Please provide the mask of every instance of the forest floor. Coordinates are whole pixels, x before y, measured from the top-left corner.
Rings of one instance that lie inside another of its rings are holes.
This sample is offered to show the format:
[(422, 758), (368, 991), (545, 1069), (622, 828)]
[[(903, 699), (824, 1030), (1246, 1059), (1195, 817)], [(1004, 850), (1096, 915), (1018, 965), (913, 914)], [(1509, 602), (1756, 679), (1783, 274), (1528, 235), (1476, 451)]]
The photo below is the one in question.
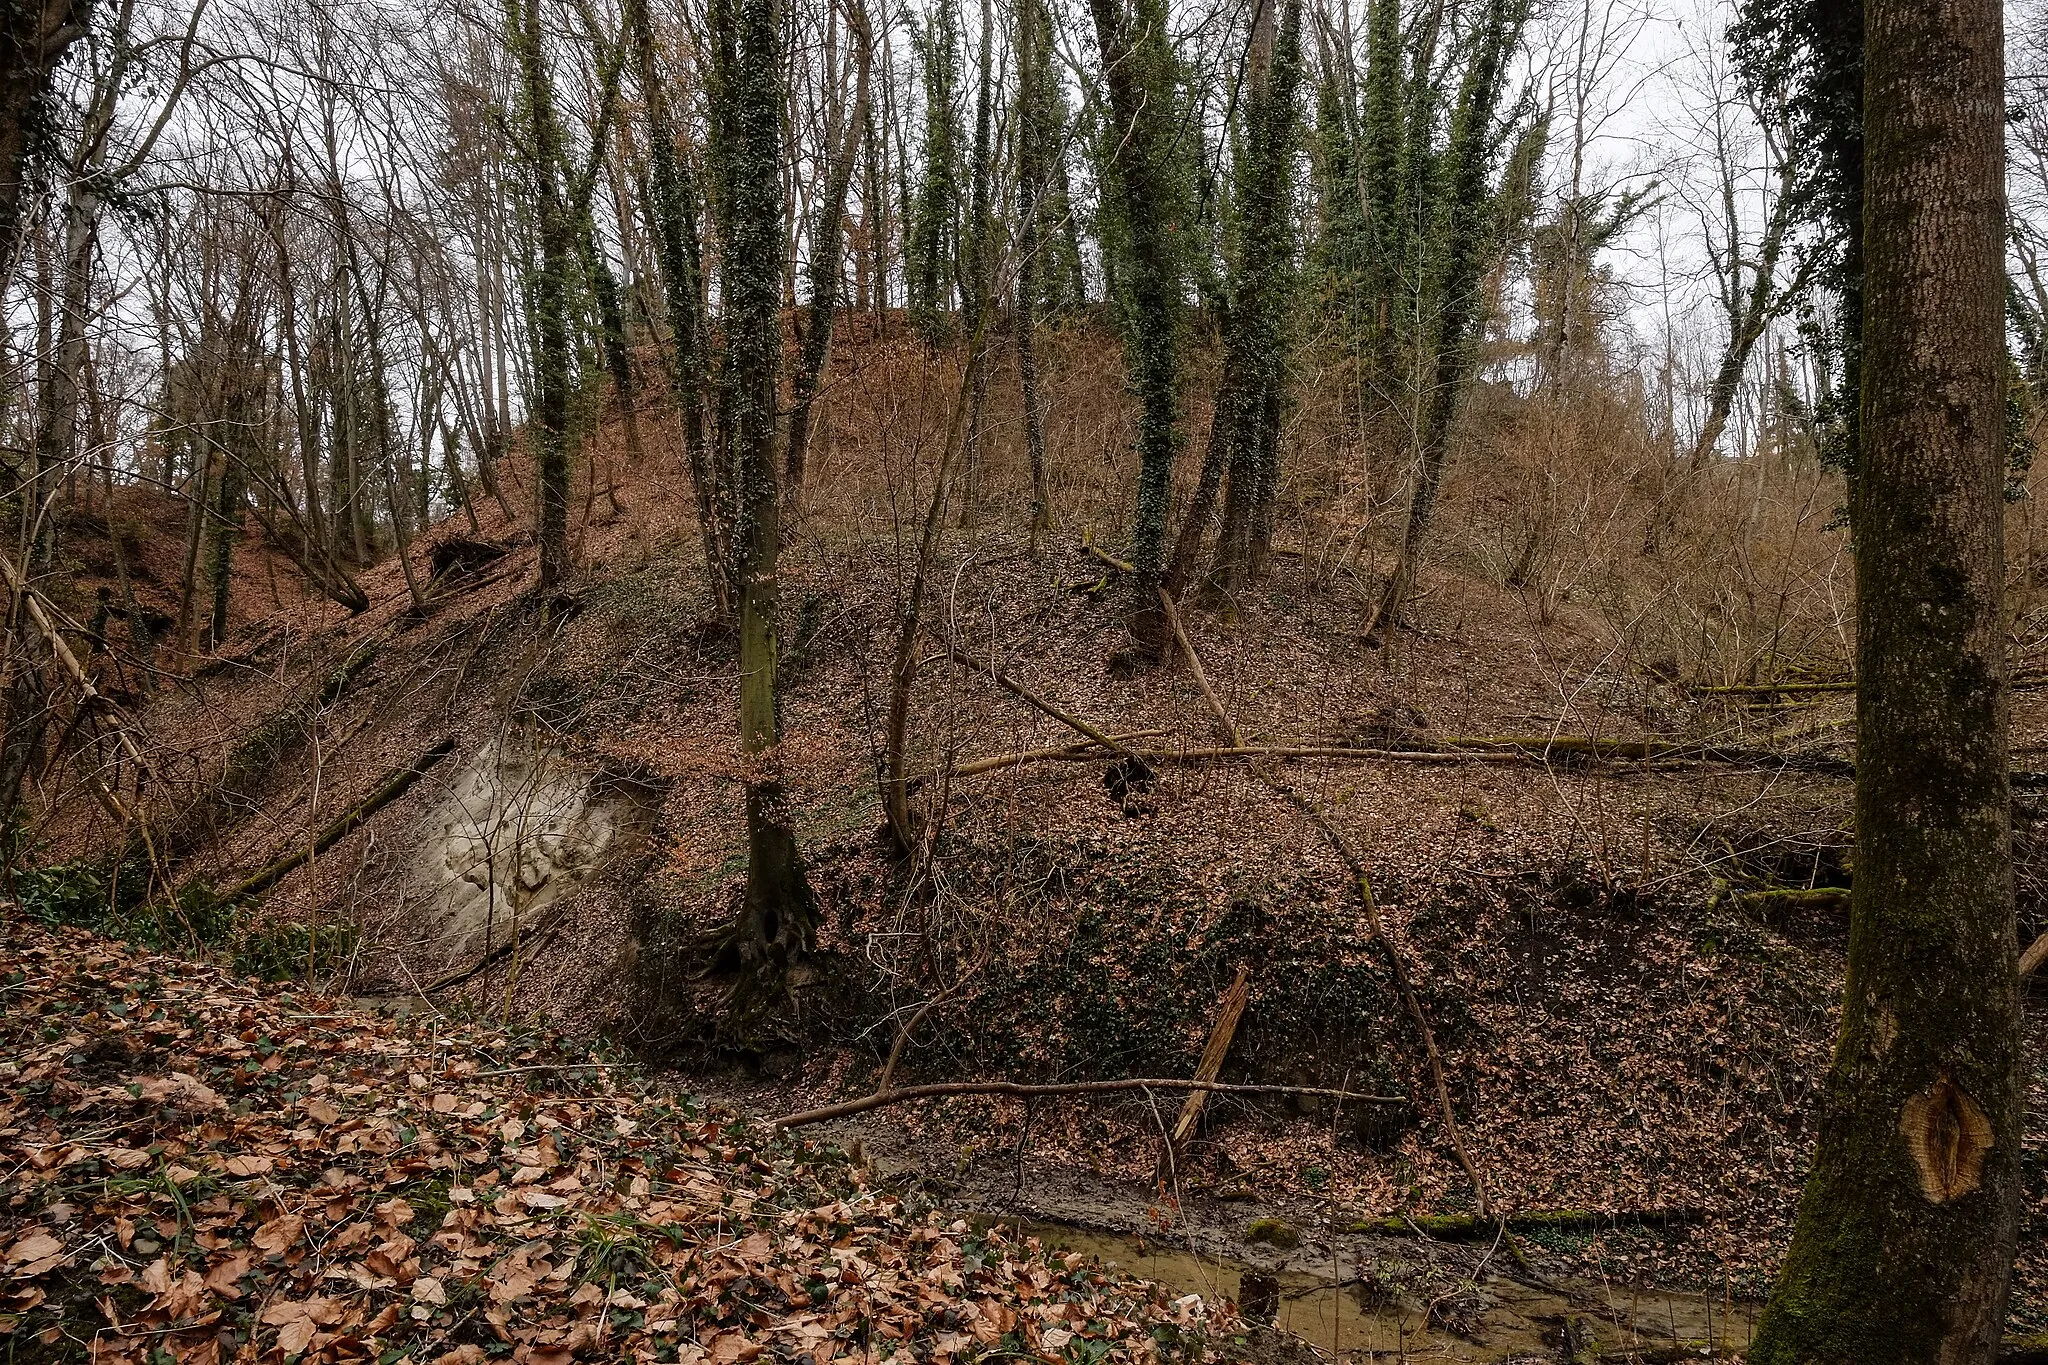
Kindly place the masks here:
[[(481, 1013), (624, 1043), (683, 1083), (767, 1116), (865, 1093), (906, 1025), (898, 1082), (985, 1078), (1048, 1081), (1189, 1074), (1239, 968), (1251, 994), (1222, 1079), (1389, 1095), (1390, 1106), (1214, 1096), (1196, 1138), (1162, 1182), (1158, 1111), (1144, 1094), (1055, 1101), (961, 1098), (887, 1108), (827, 1131), (888, 1182), (953, 1211), (1044, 1219), (1175, 1279), (1171, 1254), (1343, 1288), (1356, 1312), (1452, 1332), (1432, 1348), (1499, 1360), (1525, 1340), (1462, 1289), (1502, 1273), (1504, 1249), (1440, 1235), (1477, 1203), (1440, 1120), (1422, 1048), (1345, 867), (1306, 801), (1356, 850), (1435, 1032), (1462, 1138), (1498, 1209), (1525, 1216), (1514, 1294), (1576, 1287), (1524, 1319), (1556, 1339), (1570, 1303), (1652, 1293), (1665, 1345), (1704, 1336), (1736, 1348), (1787, 1239), (1833, 1033), (1847, 928), (1839, 903), (1759, 900), (1751, 892), (1848, 884), (1852, 693), (1737, 696), (1694, 691), (1598, 601), (1538, 607), (1450, 554), (1432, 567), (1410, 625), (1374, 651), (1358, 639), (1360, 591), (1283, 551), (1268, 582), (1237, 602), (1186, 613), (1210, 680), (1248, 745), (1349, 751), (1260, 762), (1173, 760), (1218, 741), (1192, 672), (1181, 662), (1121, 675), (1123, 581), (1070, 525), (1037, 552), (989, 519), (948, 530), (911, 749), (948, 818), (912, 888), (887, 847), (875, 792), (882, 691), (917, 510), (819, 497), (797, 524), (784, 574), (784, 777), (824, 923), (792, 1010), (736, 1033), (704, 946), (731, 914), (745, 867), (731, 638), (709, 624), (687, 488), (676, 473), (644, 472), (585, 506), (576, 576), (553, 601), (533, 595), (531, 539), (495, 511), (437, 528), (412, 553), (461, 538), (505, 553), (454, 568), (419, 609), (393, 563), (362, 573), (374, 606), (357, 618), (303, 595), (276, 563), (245, 550), (234, 634), (206, 669), (144, 698), (139, 678), (112, 678), (156, 747), (158, 798), (178, 810), (177, 879), (222, 890), (286, 856), (429, 755), (448, 754), (391, 803), (275, 882), (236, 941), (319, 959), (324, 987), (393, 1007)], [(2048, 1327), (2045, 1016), (2029, 1004), (2028, 1202), (2012, 1330)], [(1076, 737), (991, 683), (991, 668), (1160, 757), (1155, 784), (1117, 792), (1098, 753), (951, 775), (979, 759), (1067, 746)], [(74, 871), (117, 845), (99, 812), (77, 792), (46, 813), (44, 863)], [(2015, 799), (2023, 939), (2048, 928), (2041, 798), (2025, 787)], [(490, 844), (494, 829), (520, 847), (455, 901), (451, 839)], [(2029, 690), (2015, 696), (2016, 763), (2048, 746), (2048, 704)], [(586, 852), (533, 850), (515, 827), (573, 823)], [(22, 898), (54, 915), (68, 884), (51, 873)], [(1588, 754), (1582, 740), (1656, 745)]]

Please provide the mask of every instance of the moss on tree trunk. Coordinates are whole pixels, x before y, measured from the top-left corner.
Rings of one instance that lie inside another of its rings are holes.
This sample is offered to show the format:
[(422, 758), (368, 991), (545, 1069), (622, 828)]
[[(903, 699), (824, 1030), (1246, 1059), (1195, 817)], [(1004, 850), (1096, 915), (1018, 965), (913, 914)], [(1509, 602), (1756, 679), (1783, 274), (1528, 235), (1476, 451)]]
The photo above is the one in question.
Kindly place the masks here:
[(2004, 231), (2001, 10), (1997, 0), (1870, 0), (1866, 12), (1865, 296), (1860, 467), (1854, 490), (1858, 581), (1857, 864), (1842, 1028), (1821, 1107), (1818, 1145), (1788, 1256), (1748, 1356), (1754, 1365), (1829, 1365), (1991, 1361), (2001, 1337), (2017, 1221), (2022, 1100), (2011, 878), (2001, 499), (2003, 428), (2002, 240)]
[(736, 940), (745, 973), (735, 996), (758, 1001), (778, 994), (794, 950), (809, 946), (815, 914), (777, 777), (779, 730), (777, 691), (779, 518), (777, 389), (782, 347), (781, 324), (783, 195), (778, 0), (719, 0), (712, 9), (715, 44), (721, 58), (723, 144), (718, 149), (725, 190), (724, 297), (737, 508), (740, 674), (739, 723), (742, 752), (749, 758), (747, 813), (749, 859), (743, 916)]

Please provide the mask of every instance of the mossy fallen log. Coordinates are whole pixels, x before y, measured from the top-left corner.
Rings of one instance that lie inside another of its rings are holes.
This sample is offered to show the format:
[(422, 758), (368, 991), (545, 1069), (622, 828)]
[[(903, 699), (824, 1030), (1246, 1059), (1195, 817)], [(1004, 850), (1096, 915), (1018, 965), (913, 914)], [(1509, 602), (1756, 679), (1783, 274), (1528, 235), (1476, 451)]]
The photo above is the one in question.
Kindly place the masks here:
[(1850, 889), (1845, 887), (1814, 887), (1810, 888), (1778, 888), (1734, 893), (1730, 899), (1736, 908), (1755, 917), (1770, 919), (1786, 915), (1811, 914), (1846, 914), (1850, 904)]

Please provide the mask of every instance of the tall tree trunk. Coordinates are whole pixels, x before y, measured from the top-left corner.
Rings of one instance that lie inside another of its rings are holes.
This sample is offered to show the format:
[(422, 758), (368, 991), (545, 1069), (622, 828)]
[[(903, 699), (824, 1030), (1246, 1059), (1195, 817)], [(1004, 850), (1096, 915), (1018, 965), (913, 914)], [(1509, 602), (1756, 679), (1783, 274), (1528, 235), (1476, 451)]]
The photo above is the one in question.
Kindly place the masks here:
[(1051, 25), (1042, 0), (1018, 0), (1017, 22), (1019, 126), (1017, 136), (1017, 213), (1019, 237), (1016, 288), (1015, 336), (1025, 443), (1032, 485), (1029, 537), (1034, 557), (1050, 527), (1050, 502), (1046, 467), (1043, 408), (1040, 400), (1036, 335), (1040, 302), (1043, 240), (1042, 221), (1047, 188), (1047, 166), (1056, 132), (1054, 126), (1059, 90), (1051, 64)]
[(625, 0), (624, 15), (634, 49), (637, 76), (648, 123), (648, 153), (651, 176), (650, 194), (645, 198), (662, 279), (670, 333), (670, 377), (674, 400), (680, 411), (686, 464), (691, 475), (712, 606), (719, 618), (728, 618), (733, 608), (733, 534), (722, 511), (719, 488), (707, 444), (704, 386), (705, 344), (700, 285), (699, 245), (694, 192), (687, 165), (677, 154), (676, 136), (657, 57), (646, 0)]
[(1433, 214), (1428, 287), (1423, 298), (1434, 315), (1418, 331), (1428, 344), (1418, 378), (1416, 464), (1402, 543), (1392, 572), (1365, 628), (1369, 639), (1382, 627), (1395, 625), (1412, 591), (1440, 489), (1451, 429), (1476, 362), (1476, 333), (1481, 314), (1480, 286), (1490, 244), (1493, 209), (1489, 175), (1496, 142), (1495, 117), (1509, 77), (1509, 66), (1529, 14), (1529, 0), (1487, 0), (1472, 56), (1460, 88)]
[(779, 515), (777, 390), (782, 346), (783, 193), (778, 0), (714, 0), (711, 23), (721, 66), (724, 195), (723, 292), (738, 515), (740, 739), (748, 763), (747, 820), (749, 859), (742, 920), (734, 936), (743, 971), (738, 997), (753, 1003), (767, 1003), (785, 989), (789, 967), (813, 946), (817, 917), (779, 781), (780, 716), (777, 692)]
[(561, 186), (562, 148), (541, 31), (538, 0), (507, 0), (507, 24), (522, 82), (527, 117), (528, 155), (540, 259), (532, 284), (533, 327), (535, 335), (535, 422), (528, 424), (536, 468), (536, 533), (539, 546), (538, 588), (544, 593), (556, 587), (570, 572), (567, 521), (569, 486), (567, 435), (569, 361), (567, 298), (572, 232)]
[[(627, 326), (617, 281), (598, 243), (593, 220), (587, 209), (582, 220), (581, 245), (584, 261), (598, 308), (603, 350), (621, 417), (627, 462), (638, 473), (645, 460), (638, 416), (638, 394), (627, 337)], [(615, 489), (608, 487), (614, 513), (620, 511)]]
[(1998, 1354), (2018, 1219), (2023, 1100), (2014, 936), (2001, 492), (2005, 449), (2003, 78), (2000, 0), (1869, 0), (1866, 10), (1864, 342), (1860, 463), (1854, 488), (1858, 606), (1856, 868), (1843, 1018), (1792, 1245), (1749, 1355), (1759, 1365), (1817, 1362), (1988, 1362)]
[[(1269, 508), (1275, 482), (1267, 464), (1277, 464), (1277, 451), (1266, 411), (1277, 411), (1286, 368), (1283, 334), (1292, 281), (1289, 178), (1296, 131), (1301, 57), (1299, 0), (1287, 0), (1283, 17), (1272, 12), (1284, 0), (1262, 0), (1252, 26), (1248, 66), (1250, 74), (1240, 186), (1242, 244), (1231, 281), (1230, 327), (1215, 429), (1227, 437), (1226, 459), (1205, 460), (1205, 483), (1210, 462), (1228, 471), (1229, 489), (1212, 567), (1214, 585), (1226, 593), (1243, 580), (1256, 580), (1264, 572)], [(1200, 537), (1209, 508), (1200, 505), (1191, 512), (1188, 531)], [(1177, 597), (1183, 584), (1174, 583), (1169, 590)]]
[(1178, 211), (1181, 199), (1175, 144), (1173, 60), (1167, 30), (1167, 10), (1161, 0), (1134, 0), (1128, 12), (1121, 0), (1090, 0), (1113, 121), (1109, 139), (1123, 231), (1128, 236), (1128, 259), (1123, 265), (1130, 304), (1126, 349), (1132, 382), (1140, 401), (1138, 449), (1140, 463), (1131, 551), (1135, 574), (1126, 621), (1139, 650), (1156, 658), (1171, 635), (1157, 596), (1165, 569), (1166, 534), (1174, 464), (1179, 444), (1181, 290), (1183, 274), (1179, 244), (1188, 227)]
[[(968, 212), (963, 238), (961, 279), (964, 331), (984, 350), (988, 344), (987, 314), (993, 307), (994, 266), (992, 201), (995, 170), (993, 163), (993, 104), (996, 82), (993, 56), (994, 20), (991, 0), (981, 0), (975, 131), (970, 155)], [(962, 527), (978, 523), (983, 502), (982, 465), (989, 381), (986, 363), (978, 356), (969, 358), (973, 377), (964, 452), (964, 486), (960, 510)]]
[(85, 328), (101, 203), (94, 175), (97, 163), (82, 167), (67, 196), (63, 215), (65, 248), (56, 344), (41, 425), (33, 450), (32, 499), (35, 517), (30, 565), (32, 572), (46, 572), (53, 562), (57, 540), (58, 480), (70, 467), (76, 454), (80, 401), (80, 374), (86, 352)]
[(4, 280), (14, 262), (22, 205), (28, 197), (27, 182), (36, 145), (47, 129), (47, 106), (55, 71), (73, 42), (85, 35), (90, 0), (10, 0), (0, 12), (0, 280)]

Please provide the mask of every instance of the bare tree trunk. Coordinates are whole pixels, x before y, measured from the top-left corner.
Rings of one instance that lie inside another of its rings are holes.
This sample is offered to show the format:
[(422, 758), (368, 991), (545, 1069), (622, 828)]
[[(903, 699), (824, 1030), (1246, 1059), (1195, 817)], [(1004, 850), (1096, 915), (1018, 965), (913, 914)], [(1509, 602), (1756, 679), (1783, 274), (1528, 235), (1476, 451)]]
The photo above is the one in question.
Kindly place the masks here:
[(825, 373), (839, 299), (844, 255), (843, 227), (848, 196), (859, 156), (861, 140), (868, 121), (873, 38), (860, 0), (850, 0), (844, 10), (857, 45), (855, 95), (850, 112), (842, 104), (835, 127), (839, 135), (814, 221), (809, 259), (810, 294), (799, 366), (794, 378), (784, 474), (784, 496), (793, 506), (801, 494), (812, 423), (812, 407)]

